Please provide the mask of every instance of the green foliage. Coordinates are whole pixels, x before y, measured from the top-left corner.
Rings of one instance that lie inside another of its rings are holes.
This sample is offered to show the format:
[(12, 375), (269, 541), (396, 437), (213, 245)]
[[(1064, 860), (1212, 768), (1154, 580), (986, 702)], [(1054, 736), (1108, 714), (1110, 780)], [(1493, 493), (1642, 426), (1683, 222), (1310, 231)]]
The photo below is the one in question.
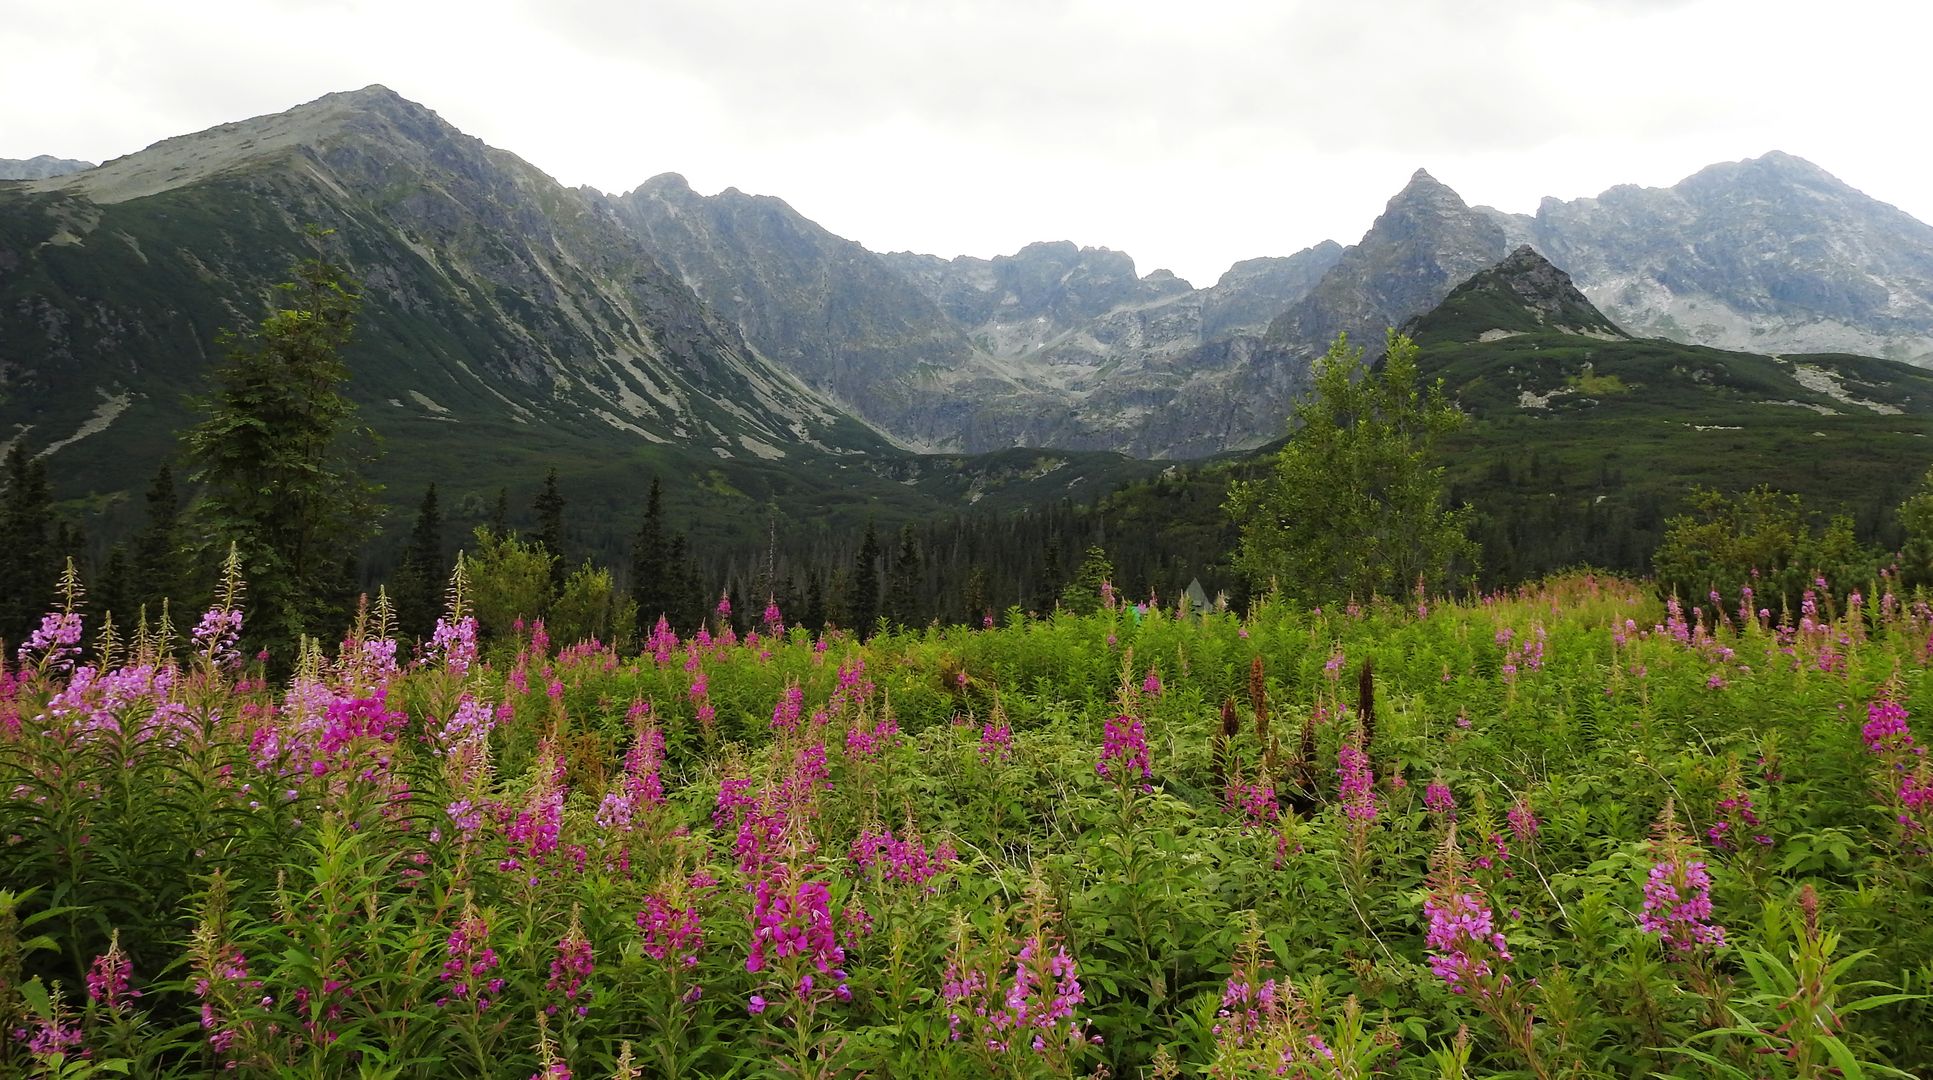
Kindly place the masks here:
[(249, 635), (285, 654), (299, 637), (339, 620), (351, 585), (342, 575), (344, 554), (354, 554), (373, 530), (372, 487), (359, 477), (372, 446), (368, 431), (358, 425), (356, 405), (341, 391), (349, 373), (340, 354), (352, 334), (360, 297), (340, 268), (316, 258), (297, 263), (293, 280), (277, 287), (284, 301), (252, 331), (226, 337), (227, 359), (214, 373), (214, 394), (199, 404), (204, 418), (185, 433), (182, 444), (203, 493), (195, 510), (209, 538), (208, 553), (236, 546), (253, 585)]
[(853, 566), (851, 591), (847, 601), (853, 628), (863, 637), (870, 634), (880, 613), (879, 602), (879, 568), (881, 550), (874, 524), (869, 520)]
[(517, 618), (544, 618), (550, 611), (554, 557), (539, 544), (524, 542), (514, 532), (499, 538), (483, 527), (473, 532), (473, 546), (464, 556), (470, 584), (469, 598), (482, 631), (491, 638), (510, 638)]
[(1444, 506), (1443, 469), (1431, 456), (1435, 440), (1462, 424), (1462, 416), (1438, 386), (1420, 387), (1415, 344), (1392, 331), (1383, 363), (1374, 371), (1365, 369), (1361, 353), (1340, 336), (1318, 364), (1312, 396), (1294, 411), (1291, 437), (1263, 477), (1231, 484), (1226, 509), (1242, 530), (1236, 565), (1256, 589), (1273, 584), (1291, 596), (1316, 602), (1401, 595), (1422, 579), (1443, 587), (1474, 568), (1477, 551), (1466, 535), (1471, 513)]
[(1101, 607), (1103, 600), (1103, 586), (1111, 584), (1114, 577), (1114, 568), (1105, 549), (1097, 545), (1087, 549), (1082, 563), (1074, 577), (1062, 591), (1060, 597), (1060, 607), (1078, 615), (1092, 615)]
[(24, 438), (13, 440), (4, 460), (5, 490), (0, 495), (0, 640), (19, 641), (37, 624), (52, 595), (52, 584), (60, 563), (60, 553), (56, 546), (46, 465), (29, 454)]
[(1900, 551), (1900, 568), (1901, 584), (1908, 589), (1933, 588), (1933, 470), (1929, 470), (1915, 490), (1897, 509), (1897, 516), (1905, 538)]
[(1823, 578), (1840, 601), (1869, 582), (1877, 568), (1877, 555), (1857, 544), (1850, 519), (1838, 515), (1816, 529), (1798, 496), (1762, 487), (1733, 496), (1707, 489), (1695, 492), (1690, 513), (1670, 518), (1664, 542), (1653, 557), (1659, 594), (1710, 610), (1712, 594), (1720, 596), (1719, 610), (1728, 613), (1738, 610), (1741, 588), (1752, 589), (1754, 609), (1769, 609), (1775, 617), (1798, 610), (1802, 598)]
[(442, 586), (447, 574), (448, 563), (443, 547), (443, 521), (435, 483), (427, 487), (406, 547), (394, 578), (394, 596), (400, 628), (407, 637), (416, 638), (428, 636), (442, 607)]
[[(1886, 1076), (1923, 1074), (1933, 1055), (1933, 901), (1917, 786), (1933, 775), (1910, 749), (1874, 754), (1852, 718), (1881, 697), (1918, 719), (1933, 707), (1924, 616), (1900, 607), (1843, 615), (1796, 637), (1752, 623), (1679, 638), (1664, 607), (1637, 585), (1582, 574), (1481, 601), (1311, 609), (1264, 601), (1245, 617), (1114, 606), (979, 629), (681, 642), (661, 657), (517, 641), (499, 664), (383, 670), (373, 619), (352, 627), (339, 654), (297, 664), (300, 693), (215, 663), (143, 684), (172, 663), (150, 640), (108, 681), (32, 668), (12, 685), (0, 761), (0, 1024), (76, 1031), (90, 1063), (127, 1062), (130, 1075), (530, 1075), (554, 1060), (579, 1075), (828, 1076), (1276, 1075), (1366, 1077)], [(1063, 949), (1077, 968), (1079, 1038), (1001, 1048), (969, 1035), (992, 1032), (1019, 963), (1046, 964)], [(1488, 912), (1510, 955), (1489, 957), (1508, 994), (1457, 994), (1436, 974), (1425, 897), (1441, 904), (1449, 880)], [(1707, 867), (1724, 944), (1679, 953), (1644, 927), (1649, 884), (1672, 843)], [(750, 965), (763, 889), (822, 885), (837, 963), (774, 951)], [(80, 995), (118, 930), (140, 997), (109, 1005)], [(1351, 816), (1335, 773), (1345, 747), (1364, 741), (1374, 816)], [(1150, 775), (1096, 768), (1128, 719), (1143, 724)], [(490, 948), (489, 1009), (456, 993), (448, 963)], [(0, 1039), (0, 1075), (45, 1073), (52, 1054)], [(987, 979), (992, 1013), (948, 1002), (962, 972)], [(1230, 988), (1272, 981), (1276, 1007), (1247, 1015)], [(1374, 735), (1359, 734), (1360, 672), (1374, 657)], [(703, 940), (667, 948), (668, 911), (692, 912)], [(564, 998), (570, 942), (591, 959), (579, 996)], [(804, 708), (791, 729), (772, 720), (794, 685)], [(560, 645), (566, 632), (570, 588), (547, 610)], [(532, 552), (527, 579), (548, 582), (547, 553)], [(1432, 782), (1454, 797), (1452, 811), (1425, 801)], [(598, 572), (566, 579), (610, 596)]]
[(612, 573), (587, 562), (571, 573), (550, 605), (546, 626), (553, 640), (566, 644), (592, 640), (628, 650), (638, 618), (634, 600), (614, 587)]

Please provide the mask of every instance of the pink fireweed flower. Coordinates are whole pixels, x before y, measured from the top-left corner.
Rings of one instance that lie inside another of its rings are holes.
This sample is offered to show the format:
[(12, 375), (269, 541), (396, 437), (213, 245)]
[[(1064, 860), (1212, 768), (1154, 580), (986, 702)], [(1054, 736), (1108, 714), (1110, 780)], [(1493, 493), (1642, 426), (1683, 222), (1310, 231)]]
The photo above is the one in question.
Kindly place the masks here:
[(526, 858), (540, 864), (558, 848), (564, 807), (567, 793), (558, 775), (562, 770), (553, 750), (546, 748), (535, 769), (536, 779), (527, 792), (525, 802), (505, 828), (506, 856), (499, 864), (499, 870), (510, 871), (521, 869)]
[(1862, 728), (1862, 736), (1870, 752), (1877, 755), (1907, 753), (1923, 754), (1923, 748), (1917, 748), (1907, 722), (1909, 714), (1900, 704), (1889, 696), (1881, 696), (1868, 705), (1868, 720)]
[(1157, 670), (1151, 667), (1142, 685), (1142, 692), (1150, 696), (1160, 696), (1163, 691), (1163, 685)]
[(1345, 661), (1345, 654), (1341, 646), (1337, 645), (1324, 665), (1324, 676), (1331, 681), (1339, 680)]
[(982, 764), (989, 764), (1011, 760), (1014, 755), (1012, 730), (1006, 722), (989, 719), (982, 724), (979, 745), (979, 757)]
[(715, 614), (722, 619), (730, 619), (732, 608), (728, 591), (721, 591), (719, 601), (715, 609)]
[(1144, 725), (1141, 720), (1125, 715), (1119, 715), (1105, 722), (1104, 741), (1095, 769), (1099, 776), (1122, 783), (1130, 783), (1137, 780), (1143, 781), (1143, 790), (1152, 790), (1145, 782), (1151, 775), (1151, 766)]
[(1655, 859), (1643, 888), (1643, 902), (1639, 920), (1641, 929), (1660, 938), (1674, 956), (1687, 959), (1724, 946), (1725, 928), (1712, 921), (1711, 877), (1695, 843), (1680, 829), (1672, 802), (1668, 799), (1656, 829), (1657, 837), (1653, 844)]
[(703, 934), (699, 911), (696, 905), (679, 906), (655, 893), (645, 896), (644, 907), (636, 916), (636, 922), (643, 935), (643, 952), (654, 960), (663, 961), (671, 959), (685, 968), (696, 967), (703, 944)]
[(95, 958), (86, 976), (87, 993), (90, 1000), (110, 1009), (119, 1009), (131, 1003), (132, 999), (142, 996), (140, 991), (130, 989), (131, 962), (121, 947), (117, 929), (113, 934), (108, 952)]
[(768, 598), (768, 603), (763, 613), (761, 622), (768, 636), (782, 636), (785, 632), (785, 627), (780, 609), (775, 600)]
[(838, 942), (830, 910), (830, 889), (825, 882), (807, 879), (792, 886), (782, 869), (760, 877), (754, 888), (751, 943), (745, 966), (748, 973), (759, 974), (774, 962), (797, 968), (801, 972), (796, 991), (803, 997), (815, 989), (814, 974), (825, 977), (832, 985), (832, 995), (842, 1001), (851, 999), (844, 966), (845, 950)]
[(458, 677), (466, 676), (477, 659), (477, 625), (474, 617), (464, 616), (452, 624), (444, 619), (438, 619), (433, 632), (428, 655), (440, 661), (447, 672)]
[(445, 946), (446, 961), (438, 977), (444, 985), (445, 995), (436, 1001), (437, 1006), (445, 1006), (452, 1002), (471, 1005), (479, 1013), (485, 1012), (502, 991), (506, 980), (491, 973), (499, 966), (498, 956), (488, 943), (488, 926), (485, 920), (472, 909), (467, 911), (450, 933)]
[(1213, 1033), (1237, 1047), (1244, 1046), (1282, 1012), (1283, 1002), (1278, 981), (1273, 978), (1257, 981), (1239, 969), (1226, 981)]
[(804, 694), (803, 688), (798, 683), (792, 683), (786, 687), (784, 694), (774, 709), (771, 722), (771, 728), (776, 731), (792, 731), (797, 725), (803, 712)]
[(971, 1035), (993, 1053), (1028, 1052), (1039, 1054), (1087, 1044), (1086, 1023), (1075, 1015), (1085, 998), (1075, 959), (1061, 943), (1049, 950), (1040, 935), (1028, 936), (1014, 956), (1011, 977), (1003, 982), (992, 972), (963, 968), (957, 960), (949, 964), (943, 976), (941, 996), (948, 1008), (951, 1039), (957, 1042)]
[(882, 831), (869, 828), (861, 831), (848, 850), (856, 871), (865, 872), (877, 866), (883, 880), (889, 883), (914, 886), (932, 892), (931, 881), (950, 867), (955, 858), (954, 848), (944, 842), (929, 851), (916, 834), (898, 839), (890, 829)]
[(1528, 846), (1534, 842), (1540, 829), (1540, 823), (1526, 796), (1520, 794), (1506, 813), (1507, 822), (1514, 837), (1520, 844)]
[(1425, 787), (1424, 802), (1425, 808), (1432, 813), (1444, 816), (1449, 821), (1455, 821), (1457, 812), (1456, 800), (1451, 789), (1440, 780), (1433, 780)]
[(1350, 820), (1363, 823), (1375, 821), (1379, 808), (1374, 788), (1374, 773), (1369, 759), (1355, 737), (1344, 741), (1338, 749), (1338, 795), (1345, 814)]
[(50, 671), (66, 670), (80, 653), (79, 645), (84, 631), (80, 614), (71, 612), (51, 612), (44, 615), (40, 623), (18, 650), (17, 655), (23, 668), (37, 664)]
[(1652, 866), (1643, 890), (1644, 899), (1640, 925), (1645, 932), (1656, 935), (1678, 955), (1685, 956), (1702, 949), (1723, 947), (1725, 940), (1725, 927), (1711, 921), (1712, 907), (1710, 896), (1711, 879), (1705, 862), (1667, 857)]
[(1432, 860), (1430, 892), (1423, 909), (1429, 922), (1426, 939), (1431, 969), (1453, 992), (1487, 1004), (1495, 1001), (1513, 982), (1501, 967), (1512, 959), (1505, 936), (1496, 928), (1488, 900), (1464, 872), (1461, 852), (1457, 846), (1456, 830), (1453, 825)]
[(43, 1062), (55, 1055), (61, 1055), (63, 1059), (73, 1064), (74, 1059), (87, 1057), (88, 1052), (82, 1049), (83, 1033), (79, 1026), (61, 1024), (57, 1018), (35, 1016), (32, 1030), (24, 1028), (15, 1029), (12, 1033), (14, 1038), (24, 1044), (29, 1054)]
[[(565, 936), (555, 944), (556, 955), (550, 965), (550, 977), (546, 984), (546, 991), (561, 994), (563, 1008), (571, 1009), (578, 1018), (587, 1017), (593, 989), (589, 984), (595, 969), (592, 945), (579, 925), (574, 921)], [(557, 1015), (560, 1003), (553, 1002), (545, 1006), (546, 1015)]]
[(491, 703), (478, 701), (472, 694), (464, 693), (460, 699), (456, 710), (438, 733), (437, 740), (443, 753), (448, 754), (458, 746), (485, 741), (495, 726), (495, 715)]
[(1267, 826), (1276, 818), (1277, 800), (1275, 787), (1265, 781), (1231, 784), (1224, 790), (1224, 811), (1240, 815), (1244, 829)]
[(865, 759), (875, 757), (883, 750), (896, 744), (899, 731), (895, 720), (889, 715), (867, 726), (856, 723), (848, 730), (845, 747), (848, 757)]
[(199, 653), (209, 658), (216, 666), (231, 669), (239, 666), (241, 659), (237, 646), (242, 629), (243, 615), (239, 609), (215, 607), (205, 612), (191, 634)]

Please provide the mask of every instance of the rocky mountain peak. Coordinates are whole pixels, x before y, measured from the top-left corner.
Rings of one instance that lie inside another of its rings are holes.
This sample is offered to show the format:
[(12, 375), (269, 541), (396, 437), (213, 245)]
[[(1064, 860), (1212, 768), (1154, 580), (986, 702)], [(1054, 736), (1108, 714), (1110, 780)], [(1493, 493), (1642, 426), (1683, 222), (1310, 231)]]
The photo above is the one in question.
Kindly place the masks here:
[(1477, 273), (1451, 291), (1440, 305), (1405, 324), (1404, 331), (1419, 340), (1487, 341), (1529, 333), (1559, 333), (1608, 339), (1630, 337), (1593, 306), (1568, 275), (1528, 245), (1520, 245), (1497, 264)]
[(27, 159), (10, 159), (0, 158), (0, 181), (11, 180), (41, 180), (67, 175), (96, 167), (93, 163), (80, 160), (59, 158), (43, 154)]
[(1342, 332), (1354, 340), (1375, 342), (1386, 330), (1435, 307), (1461, 281), (1498, 261), (1506, 252), (1506, 232), (1491, 215), (1472, 208), (1453, 190), (1419, 169), (1354, 247), (1348, 248), (1308, 294), (1276, 319), (1269, 328), (1270, 339), (1292, 347), (1318, 352)]

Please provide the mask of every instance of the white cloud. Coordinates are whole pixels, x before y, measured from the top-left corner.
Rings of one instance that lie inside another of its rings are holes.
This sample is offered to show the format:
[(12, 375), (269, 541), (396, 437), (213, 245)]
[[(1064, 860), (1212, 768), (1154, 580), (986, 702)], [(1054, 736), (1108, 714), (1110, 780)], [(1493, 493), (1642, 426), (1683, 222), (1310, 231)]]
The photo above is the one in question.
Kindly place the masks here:
[(729, 186), (783, 197), (809, 216), (874, 248), (991, 255), (1039, 238), (1112, 246), (1202, 283), (1240, 257), (1285, 253), (1328, 237), (1350, 242), (1419, 164), (1474, 201), (1529, 211), (1541, 195), (1591, 195), (1616, 182), (1668, 184), (1711, 162), (1788, 149), (1922, 218), (1933, 217), (1925, 183), (1933, 152), (1907, 130), (1928, 104), (1915, 51), (1933, 25), (1920, 6), (1849, 0), (1826, 8), (1784, 0), (1549, 0), (1200, 3), (1190, 6), (1132, 0), (865, 0), (801, 4), (793, 0), (472, 0), (463, 4), (412, 0), (215, 0), (191, 8), (99, 0), (7, 4), (8, 63), (0, 68), (0, 156), (114, 157), (165, 137), (379, 81), (564, 180), (621, 191), (660, 171), (683, 171), (702, 192)]

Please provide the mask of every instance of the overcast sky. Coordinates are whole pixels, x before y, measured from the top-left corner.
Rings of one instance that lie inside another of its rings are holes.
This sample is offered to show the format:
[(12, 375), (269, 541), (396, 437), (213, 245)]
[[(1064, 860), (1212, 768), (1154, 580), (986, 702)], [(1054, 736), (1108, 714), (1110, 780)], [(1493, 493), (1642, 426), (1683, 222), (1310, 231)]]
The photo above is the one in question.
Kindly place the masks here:
[(1528, 213), (1542, 195), (1587, 196), (1619, 182), (1667, 186), (1706, 164), (1781, 149), (1807, 158), (1869, 194), (1933, 221), (1933, 151), (1925, 135), (1933, 93), (1927, 71), (1933, 4), (1868, 0), (1193, 0), (870, 0), (197, 0), (0, 0), (0, 156), (116, 157), (172, 135), (289, 107), (331, 91), (382, 83), (568, 183), (624, 192), (657, 172), (680, 171), (704, 194), (729, 186), (782, 197), (823, 226), (875, 249), (990, 256), (1045, 238), (1127, 250), (1144, 273), (1161, 266), (1208, 285), (1235, 259), (1291, 252), (1326, 238), (1352, 243), (1419, 165), (1472, 201)]

